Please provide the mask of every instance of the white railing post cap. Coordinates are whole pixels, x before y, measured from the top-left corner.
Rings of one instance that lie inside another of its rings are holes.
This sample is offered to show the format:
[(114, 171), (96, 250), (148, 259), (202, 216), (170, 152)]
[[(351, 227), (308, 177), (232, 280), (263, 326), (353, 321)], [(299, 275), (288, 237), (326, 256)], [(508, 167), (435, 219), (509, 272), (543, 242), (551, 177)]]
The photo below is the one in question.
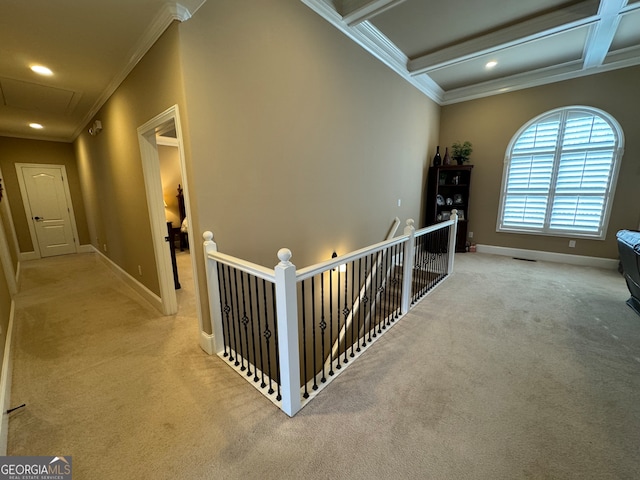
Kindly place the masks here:
[(278, 251), (277, 255), (281, 263), (286, 265), (290, 264), (290, 260), (292, 256), (292, 252), (288, 249), (287, 248), (283, 248)]
[(213, 241), (213, 233), (210, 231), (205, 231), (203, 234), (203, 239), (207, 242)]
[(409, 227), (413, 227), (413, 226), (415, 223), (416, 222), (412, 219), (410, 218), (406, 220), (406, 225)]

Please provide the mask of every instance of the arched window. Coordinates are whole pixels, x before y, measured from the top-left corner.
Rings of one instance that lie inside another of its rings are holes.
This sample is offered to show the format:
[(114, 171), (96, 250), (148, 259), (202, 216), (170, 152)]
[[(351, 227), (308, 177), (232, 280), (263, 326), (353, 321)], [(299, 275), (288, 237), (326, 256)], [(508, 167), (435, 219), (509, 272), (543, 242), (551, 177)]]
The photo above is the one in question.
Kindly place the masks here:
[(600, 110), (588, 107), (575, 106), (553, 110), (535, 118), (520, 129), (510, 143), (506, 155), (497, 230), (503, 232), (583, 237), (604, 239), (606, 232), (624, 140), (620, 126), (611, 116)]

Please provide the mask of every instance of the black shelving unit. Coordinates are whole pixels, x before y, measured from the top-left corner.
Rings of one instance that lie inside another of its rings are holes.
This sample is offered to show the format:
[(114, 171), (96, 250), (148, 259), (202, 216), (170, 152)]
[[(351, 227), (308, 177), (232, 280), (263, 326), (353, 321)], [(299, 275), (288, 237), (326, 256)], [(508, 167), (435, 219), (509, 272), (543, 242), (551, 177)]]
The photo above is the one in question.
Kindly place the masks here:
[(431, 225), (448, 219), (452, 209), (457, 209), (459, 217), (456, 241), (456, 252), (464, 252), (466, 246), (469, 215), (469, 198), (473, 165), (443, 165), (430, 167), (428, 177), (426, 211), (426, 224)]

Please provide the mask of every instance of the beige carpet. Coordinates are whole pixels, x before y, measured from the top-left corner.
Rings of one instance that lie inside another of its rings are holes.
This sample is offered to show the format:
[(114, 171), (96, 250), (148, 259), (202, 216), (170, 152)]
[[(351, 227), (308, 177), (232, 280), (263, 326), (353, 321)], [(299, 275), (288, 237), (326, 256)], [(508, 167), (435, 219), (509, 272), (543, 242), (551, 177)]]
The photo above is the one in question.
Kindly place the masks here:
[(12, 403), (28, 405), (10, 416), (9, 455), (73, 455), (74, 479), (369, 479), (374, 478), (485, 479), (640, 479), (640, 319), (624, 303), (629, 293), (617, 272), (475, 254), (457, 255), (456, 273), (400, 322), (293, 419), (289, 419), (221, 361), (200, 351), (192, 294), (184, 290), (180, 315), (163, 318), (115, 279), (95, 255), (87, 254), (23, 263), (22, 290), (17, 299)]

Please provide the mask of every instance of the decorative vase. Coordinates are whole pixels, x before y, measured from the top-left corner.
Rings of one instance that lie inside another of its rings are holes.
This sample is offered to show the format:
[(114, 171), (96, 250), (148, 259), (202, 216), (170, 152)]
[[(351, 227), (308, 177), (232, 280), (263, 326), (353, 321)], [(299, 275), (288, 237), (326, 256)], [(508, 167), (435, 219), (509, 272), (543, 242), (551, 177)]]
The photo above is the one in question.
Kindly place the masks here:
[(451, 159), (448, 152), (448, 148), (445, 149), (445, 154), (443, 160), (443, 165), (451, 165)]

